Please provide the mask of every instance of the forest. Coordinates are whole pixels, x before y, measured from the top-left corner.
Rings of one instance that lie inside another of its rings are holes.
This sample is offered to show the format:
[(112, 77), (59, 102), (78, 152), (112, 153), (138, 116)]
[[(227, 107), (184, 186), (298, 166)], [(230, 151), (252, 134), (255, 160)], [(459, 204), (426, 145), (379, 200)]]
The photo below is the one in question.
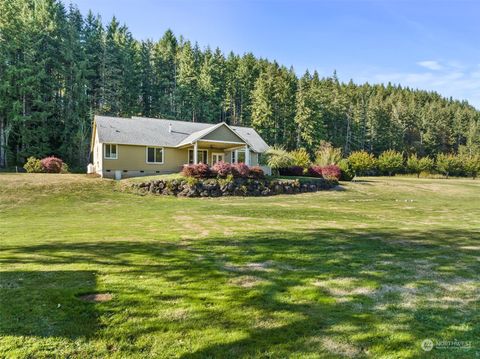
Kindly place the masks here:
[(204, 48), (168, 30), (158, 41), (135, 39), (126, 25), (121, 24), (114, 18), (107, 23), (94, 13), (82, 14), (75, 5), (66, 6), (58, 0), (0, 0), (0, 167), (22, 165), (29, 156), (41, 157), (51, 155), (59, 156), (73, 168), (83, 169), (89, 161), (92, 121), (95, 114), (118, 116), (144, 116), (213, 123), (224, 121), (229, 124), (254, 127), (270, 145), (277, 145), (289, 150), (303, 148), (313, 155), (322, 141), (327, 141), (347, 155), (353, 151), (365, 150), (376, 155), (390, 149), (402, 152), (406, 156), (417, 154), (421, 156), (456, 152), (461, 145), (477, 151), (480, 144), (480, 113), (467, 102), (443, 97), (438, 93), (408, 88), (393, 84), (360, 84), (340, 82), (336, 74), (322, 78), (314, 69), (299, 76), (293, 68), (250, 54), (223, 53), (221, 49)]

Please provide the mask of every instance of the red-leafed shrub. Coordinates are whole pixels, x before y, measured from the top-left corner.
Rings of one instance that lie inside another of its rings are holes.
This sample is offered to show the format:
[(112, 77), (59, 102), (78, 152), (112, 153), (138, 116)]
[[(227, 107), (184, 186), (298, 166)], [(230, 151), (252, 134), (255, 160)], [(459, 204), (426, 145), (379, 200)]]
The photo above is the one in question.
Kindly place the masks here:
[(260, 166), (254, 166), (249, 168), (250, 177), (254, 179), (261, 179), (265, 177), (265, 176), (264, 172)]
[(220, 161), (213, 165), (211, 169), (213, 173), (214, 171), (216, 175), (223, 178), (223, 177), (227, 177), (230, 174), (232, 174), (232, 165), (229, 163), (225, 163), (227, 162)]
[(307, 171), (309, 176), (313, 177), (317, 177), (321, 178), (322, 176), (322, 167), (317, 165), (316, 165), (309, 167)]
[(249, 168), (245, 163), (237, 163), (232, 166), (232, 173), (234, 176), (235, 177), (240, 177), (245, 178), (249, 176), (250, 169)]
[(328, 166), (321, 167), (321, 173), (323, 177), (324, 178), (328, 180), (340, 180), (341, 174), (341, 169), (336, 165), (326, 165)]
[(291, 167), (280, 168), (279, 170), (279, 174), (283, 176), (303, 176), (304, 174), (304, 167), (300, 166), (289, 166)]
[(62, 171), (63, 161), (60, 159), (56, 157), (52, 156), (44, 158), (41, 161), (41, 165), (45, 173), (61, 173)]
[(184, 166), (182, 170), (182, 174), (187, 177), (208, 178), (210, 175), (210, 169), (208, 165), (206, 164), (201, 163), (197, 164), (193, 164), (185, 165)]

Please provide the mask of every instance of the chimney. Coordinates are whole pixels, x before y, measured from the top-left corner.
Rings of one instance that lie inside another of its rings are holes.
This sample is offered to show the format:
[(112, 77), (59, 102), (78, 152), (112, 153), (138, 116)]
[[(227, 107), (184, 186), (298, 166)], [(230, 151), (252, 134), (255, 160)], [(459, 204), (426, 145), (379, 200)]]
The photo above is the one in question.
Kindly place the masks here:
[(168, 130), (170, 134), (172, 131), (172, 125), (170, 122), (169, 126), (169, 130)]

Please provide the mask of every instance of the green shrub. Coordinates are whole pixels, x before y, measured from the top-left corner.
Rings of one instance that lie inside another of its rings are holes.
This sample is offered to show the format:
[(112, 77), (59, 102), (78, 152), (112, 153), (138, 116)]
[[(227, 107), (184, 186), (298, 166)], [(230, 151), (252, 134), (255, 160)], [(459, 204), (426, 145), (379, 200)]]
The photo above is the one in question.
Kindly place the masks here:
[(341, 172), (340, 180), (343, 181), (350, 181), (354, 178), (355, 174), (349, 164), (348, 160), (347, 159), (343, 159), (338, 162), (338, 167), (340, 168)]
[(68, 164), (64, 162), (62, 165), (61, 170), (61, 172), (59, 173), (66, 174), (70, 173)]
[(391, 176), (396, 173), (400, 172), (404, 168), (404, 164), (403, 157), (402, 153), (398, 152), (394, 150), (387, 150), (382, 153), (379, 157), (377, 161), (378, 166), (381, 171), (387, 173)]
[(465, 170), (467, 175), (471, 176), (474, 180), (477, 177), (480, 172), (480, 157), (479, 153), (474, 155), (466, 156), (463, 157), (463, 162)]
[(267, 150), (265, 154), (267, 158), (266, 161), (267, 165), (276, 173), (278, 174), (278, 170), (281, 168), (285, 168), (291, 166), (293, 162), (293, 159), (290, 153), (280, 147), (272, 147)]
[(292, 157), (292, 166), (296, 166), (306, 168), (310, 166), (311, 162), (310, 157), (308, 153), (304, 148), (301, 148), (290, 152), (290, 156)]
[(444, 174), (447, 178), (451, 175), (460, 175), (463, 169), (461, 157), (451, 154), (438, 154), (436, 160), (436, 170), (442, 174)]
[(334, 165), (338, 165), (342, 158), (342, 152), (340, 148), (335, 148), (328, 142), (322, 141), (316, 153), (316, 159), (315, 163), (320, 166)]
[(356, 177), (357, 176), (364, 174), (367, 172), (371, 171), (375, 168), (376, 162), (373, 154), (368, 153), (365, 151), (356, 151), (352, 152), (348, 158), (349, 166), (353, 171)]
[(41, 160), (32, 156), (30, 157), (29, 157), (23, 167), (28, 173), (43, 173), (44, 171), (43, 167), (41, 163)]
[(419, 160), (419, 166), (420, 172), (425, 172), (429, 173), (433, 171), (435, 164), (434, 160), (431, 158), (427, 156), (428, 157), (424, 157)]

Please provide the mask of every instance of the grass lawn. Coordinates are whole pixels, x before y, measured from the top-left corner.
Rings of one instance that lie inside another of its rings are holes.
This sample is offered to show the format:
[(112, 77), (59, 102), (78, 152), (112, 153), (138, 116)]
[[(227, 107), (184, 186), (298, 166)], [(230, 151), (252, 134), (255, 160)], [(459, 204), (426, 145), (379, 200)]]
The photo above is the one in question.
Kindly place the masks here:
[[(443, 358), (464, 358), (480, 356), (480, 282), (480, 181), (401, 178), (368, 178), (361, 182), (344, 184), (345, 190), (259, 198), (238, 198), (196, 199), (134, 195), (120, 191), (113, 181), (88, 178), (82, 175), (30, 175), (0, 174), (0, 357), (141, 358), (235, 358), (266, 357), (323, 358), (348, 357), (401, 358), (420, 357)], [(81, 301), (77, 296), (96, 292), (113, 294), (112, 301), (94, 303)], [(463, 348), (438, 348), (439, 341), (459, 341)], [(428, 337), (438, 346), (427, 352), (422, 351), (421, 342)]]

